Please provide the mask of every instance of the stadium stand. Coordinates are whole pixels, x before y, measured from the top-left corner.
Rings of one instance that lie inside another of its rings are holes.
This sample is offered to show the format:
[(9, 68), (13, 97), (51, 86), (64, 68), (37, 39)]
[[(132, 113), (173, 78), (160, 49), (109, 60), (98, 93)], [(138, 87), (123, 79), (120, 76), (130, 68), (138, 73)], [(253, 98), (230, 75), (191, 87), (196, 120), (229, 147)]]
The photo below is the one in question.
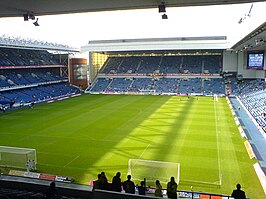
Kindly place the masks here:
[(262, 127), (262, 128), (266, 133), (266, 91), (264, 90), (259, 90), (261, 91), (256, 91), (252, 93), (240, 95), (239, 98), (250, 113), (254, 118), (258, 124)]
[(80, 89), (67, 83), (68, 79), (60, 76), (60, 67), (63, 66), (57, 56), (46, 51), (42, 50), (16, 49), (0, 48), (0, 104), (2, 112), (13, 109), (31, 105), (33, 103), (39, 103), (69, 96), (80, 94)]
[(156, 77), (154, 78), (149, 77), (147, 78), (132, 78), (128, 79), (124, 78), (114, 78), (110, 79), (100, 78), (97, 79), (95, 84), (90, 88), (89, 92), (114, 92), (119, 93), (134, 92), (141, 93), (141, 91), (148, 91), (154, 90), (158, 94), (166, 93), (179, 94), (197, 93), (199, 95), (205, 94), (206, 95), (211, 95), (216, 94), (221, 95), (225, 95), (225, 86), (224, 79), (220, 78), (212, 78), (208, 79), (204, 78), (165, 78), (167, 77), (161, 78)]
[(232, 83), (231, 84), (234, 96), (235, 95), (241, 95), (250, 93), (256, 91), (263, 90), (264, 84), (264, 83), (261, 79), (249, 80), (241, 80), (237, 81), (236, 79), (231, 79)]
[(155, 87), (154, 87), (157, 93), (177, 93), (178, 91), (178, 85), (180, 80), (176, 78), (163, 78), (159, 79), (155, 79)]
[(229, 86), (230, 93), (234, 96), (238, 96), (238, 98), (246, 108), (252, 116), (262, 129), (266, 132), (266, 102), (265, 104), (266, 98), (266, 92), (264, 88), (265, 84), (264, 80), (260, 79), (255, 79), (238, 80), (235, 78), (227, 78), (227, 83)]
[(202, 56), (196, 56), (188, 55), (183, 57), (181, 69), (182, 73), (202, 73), (203, 64), (202, 60)]
[(210, 56), (197, 55), (199, 56), (191, 55), (185, 56), (139, 56), (117, 57), (109, 57), (106, 62), (100, 73), (111, 74), (136, 74), (134, 73), (143, 74), (151, 73), (170, 74), (186, 73), (195, 74), (199, 74), (204, 73), (211, 74), (215, 73), (216, 74), (220, 73), (221, 68), (222, 64), (220, 60), (221, 60), (221, 56), (215, 55)]
[(183, 94), (196, 93), (201, 93), (202, 91), (202, 82), (201, 78), (191, 78), (189, 79), (185, 78), (180, 81), (180, 84), (178, 89), (179, 93)]
[(119, 67), (123, 60), (123, 58), (119, 57), (110, 57), (106, 62), (104, 67), (103, 68), (103, 69), (99, 72), (108, 74), (110, 73), (112, 74), (117, 73), (117, 68)]
[(211, 78), (209, 79), (204, 79), (204, 88), (205, 94), (224, 94), (225, 92), (225, 86), (224, 79), (220, 78)]
[(103, 78), (98, 78), (94, 84), (93, 86), (92, 84), (91, 91), (94, 92), (104, 92), (105, 90), (112, 80), (111, 79)]
[(166, 74), (176, 73), (180, 73), (180, 68), (182, 60), (182, 57), (180, 56), (164, 56), (162, 61), (160, 65), (160, 72)]
[(61, 63), (55, 58), (56, 56), (46, 51), (42, 50), (37, 50), (21, 49), (5, 48), (1, 48), (0, 53), (0, 66), (31, 66), (50, 65), (56, 65)]
[(203, 58), (203, 62), (204, 68), (203, 66), (204, 73), (211, 73), (215, 74), (216, 73), (220, 73), (221, 71), (222, 65), (221, 61), (222, 57), (219, 55), (214, 55), (210, 56), (204, 56)]
[(64, 83), (59, 84), (43, 85), (30, 88), (25, 88), (13, 90), (9, 90), (1, 92), (1, 97), (7, 101), (19, 104), (22, 106), (27, 103), (38, 103), (54, 99), (57, 97), (61, 97), (78, 94), (79, 93), (79, 89), (68, 84)]
[(137, 70), (141, 60), (140, 61), (140, 57), (126, 57), (128, 58), (123, 58), (123, 62), (122, 62), (118, 71), (118, 73), (123, 74), (127, 73), (129, 74), (134, 73), (132, 74), (136, 73), (136, 69)]
[(130, 87), (128, 91), (131, 92), (139, 92), (147, 90), (152, 90), (152, 89), (154, 86), (154, 82), (152, 78), (134, 78), (134, 80)]
[(157, 56), (153, 57), (143, 57), (141, 58), (141, 62), (139, 67), (137, 71), (137, 72), (141, 74), (154, 73), (159, 73), (159, 68), (158, 66), (160, 65), (161, 57)]
[(26, 69), (8, 70), (4, 70), (0, 71), (0, 88), (3, 87), (9, 87), (23, 85), (28, 85), (36, 83), (50, 82), (57, 81), (66, 81), (66, 79), (61, 77), (60, 76), (56, 74), (56, 71), (44, 69), (43, 68), (39, 69), (34, 68), (36, 69)]
[[(193, 92), (194, 93), (200, 93), (201, 89), (198, 85), (194, 85), (200, 81), (200, 79), (196, 79), (194, 80), (192, 79), (188, 82), (193, 82), (188, 84), (184, 83), (189, 81), (185, 80), (184, 80), (179, 84), (180, 79), (176, 78), (157, 78), (159, 79), (150, 78), (144, 79), (146, 78), (136, 78), (133, 80), (126, 79), (128, 80), (126, 80), (122, 78), (114, 78), (110, 86), (107, 86), (110, 84), (100, 84), (96, 83), (96, 85), (89, 91), (92, 92), (116, 92), (120, 93), (133, 92), (143, 93), (143, 91), (151, 91), (155, 90), (155, 92), (159, 94), (164, 93), (177, 93), (184, 94)], [(96, 82), (101, 82), (106, 81), (101, 78)]]
[[(109, 57), (100, 71), (101, 76), (97, 78), (92, 85), (88, 88), (86, 92), (91, 93), (107, 92), (108, 93), (123, 93), (132, 92), (144, 94), (145, 93), (153, 92), (157, 94), (182, 94), (194, 93), (200, 95), (211, 95), (215, 94), (222, 95), (226, 95), (224, 79), (220, 75), (222, 55), (191, 55), (191, 54), (167, 56), (169, 55), (156, 56), (152, 54), (149, 56), (142, 56), (138, 55), (134, 56), (113, 56)], [(211, 76), (214, 74), (216, 75), (211, 78), (206, 77)]]

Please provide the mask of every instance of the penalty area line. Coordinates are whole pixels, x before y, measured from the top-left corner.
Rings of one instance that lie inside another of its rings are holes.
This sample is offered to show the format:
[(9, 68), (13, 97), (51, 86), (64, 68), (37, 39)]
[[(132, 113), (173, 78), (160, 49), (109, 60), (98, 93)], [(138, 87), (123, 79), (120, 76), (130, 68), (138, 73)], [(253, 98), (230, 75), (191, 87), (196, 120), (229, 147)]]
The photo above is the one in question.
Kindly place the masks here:
[[(142, 155), (144, 154), (151, 144), (148, 144), (144, 150), (138, 158), (139, 159), (141, 159)], [(133, 169), (135, 166), (136, 162), (132, 165), (131, 169)]]
[(151, 144), (148, 144), (147, 146), (142, 153), (138, 158), (139, 159), (140, 159), (149, 147)]
[(80, 157), (78, 156), (75, 157), (75, 158), (65, 165), (63, 166), (66, 167)]

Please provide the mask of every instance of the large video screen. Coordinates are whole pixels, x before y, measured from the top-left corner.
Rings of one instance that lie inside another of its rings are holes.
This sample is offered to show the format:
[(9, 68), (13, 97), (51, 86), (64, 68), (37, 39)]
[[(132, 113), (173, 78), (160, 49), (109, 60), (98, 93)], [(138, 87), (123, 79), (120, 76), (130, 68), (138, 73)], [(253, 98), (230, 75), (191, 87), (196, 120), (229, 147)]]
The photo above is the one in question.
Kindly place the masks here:
[(251, 51), (247, 53), (247, 68), (252, 69), (263, 69), (264, 67), (264, 51)]

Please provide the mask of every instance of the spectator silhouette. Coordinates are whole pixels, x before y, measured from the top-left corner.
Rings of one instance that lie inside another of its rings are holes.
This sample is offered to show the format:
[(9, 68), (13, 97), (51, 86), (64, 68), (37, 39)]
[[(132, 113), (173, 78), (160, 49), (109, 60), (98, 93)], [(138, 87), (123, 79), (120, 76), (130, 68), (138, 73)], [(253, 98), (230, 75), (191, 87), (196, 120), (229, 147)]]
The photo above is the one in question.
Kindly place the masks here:
[(156, 183), (155, 192), (155, 196), (158, 197), (163, 197), (162, 191), (162, 187), (159, 180), (156, 180), (155, 185)]
[(108, 182), (107, 178), (105, 174), (105, 172), (101, 172), (100, 184), (99, 188), (103, 190), (108, 190)]
[(121, 177), (120, 179), (121, 173), (119, 172), (118, 171), (114, 177), (113, 176), (112, 183), (112, 190), (117, 192), (121, 192), (122, 191), (121, 184)]
[(177, 199), (177, 183), (175, 182), (175, 178), (173, 177), (172, 176), (169, 183), (168, 181), (167, 188), (167, 194), (168, 198)]
[(139, 195), (146, 195), (146, 192), (145, 181), (141, 181), (141, 185), (137, 187), (139, 188), (138, 189)]
[(51, 182), (46, 194), (46, 198), (49, 199), (56, 199), (60, 198), (58, 192), (56, 188), (55, 182), (53, 182), (55, 181)]
[(232, 191), (231, 197), (233, 197), (235, 199), (246, 199), (246, 197), (245, 192), (241, 190), (241, 186), (242, 185), (238, 184), (236, 186), (237, 189)]
[(94, 181), (93, 182), (93, 190), (91, 191), (94, 191), (96, 189), (100, 189), (101, 175), (102, 174), (98, 174), (98, 179)]
[(129, 180), (124, 181), (123, 186), (124, 191), (127, 193), (135, 194), (135, 186), (134, 182), (131, 181), (131, 175), (128, 175), (127, 178)]

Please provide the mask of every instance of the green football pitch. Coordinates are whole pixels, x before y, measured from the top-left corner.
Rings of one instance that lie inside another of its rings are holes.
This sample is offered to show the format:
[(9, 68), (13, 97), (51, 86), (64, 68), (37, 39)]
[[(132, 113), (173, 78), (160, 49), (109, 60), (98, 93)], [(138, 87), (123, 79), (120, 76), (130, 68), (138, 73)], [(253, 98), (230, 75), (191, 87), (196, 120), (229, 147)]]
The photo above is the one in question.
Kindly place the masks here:
[(243, 143), (244, 142), (238, 131), (225, 98), (219, 98), (218, 102), (209, 97), (203, 97), (153, 96), (101, 95), (82, 95), (82, 96), (52, 103), (37, 105), (32, 108), (14, 111), (0, 115), (0, 145), (28, 148), (33, 148), (37, 149), (38, 171), (45, 173), (73, 177), (79, 184), (89, 184), (91, 180), (95, 179), (98, 173), (104, 171), (110, 181), (118, 170), (122, 173), (122, 180), (126, 179), (129, 159), (140, 159), (167, 162), (173, 162), (180, 163), (180, 181), (178, 189), (185, 190), (190, 190), (192, 185), (194, 191), (230, 194), (237, 183), (241, 184), (248, 197), (255, 199), (265, 198), (265, 196), (253, 167), (255, 160), (250, 160)]

